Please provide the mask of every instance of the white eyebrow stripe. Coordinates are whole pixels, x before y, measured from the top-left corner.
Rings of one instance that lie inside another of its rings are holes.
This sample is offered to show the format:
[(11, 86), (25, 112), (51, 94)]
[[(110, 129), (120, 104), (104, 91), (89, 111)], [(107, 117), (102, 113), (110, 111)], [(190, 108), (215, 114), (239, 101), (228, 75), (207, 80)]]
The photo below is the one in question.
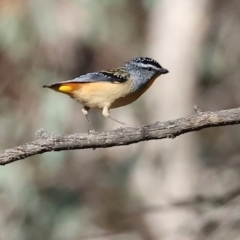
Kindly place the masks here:
[(160, 68), (155, 66), (151, 64), (140, 63), (136, 64), (140, 67), (145, 68), (150, 67), (156, 70), (159, 70)]

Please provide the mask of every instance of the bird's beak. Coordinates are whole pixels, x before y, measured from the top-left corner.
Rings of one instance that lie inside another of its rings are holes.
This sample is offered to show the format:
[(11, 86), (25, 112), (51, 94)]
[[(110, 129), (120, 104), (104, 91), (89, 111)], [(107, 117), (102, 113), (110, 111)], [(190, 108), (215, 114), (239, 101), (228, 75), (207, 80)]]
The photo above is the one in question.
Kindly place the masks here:
[(167, 74), (169, 71), (167, 69), (161, 68), (159, 71), (160, 74)]

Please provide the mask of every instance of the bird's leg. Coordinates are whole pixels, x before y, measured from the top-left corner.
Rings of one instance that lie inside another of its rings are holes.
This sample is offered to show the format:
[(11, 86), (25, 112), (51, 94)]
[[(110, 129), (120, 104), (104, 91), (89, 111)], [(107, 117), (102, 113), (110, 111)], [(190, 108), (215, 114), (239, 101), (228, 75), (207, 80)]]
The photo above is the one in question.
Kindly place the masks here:
[(109, 111), (109, 106), (104, 106), (102, 113), (103, 116), (108, 118), (120, 124), (125, 125), (129, 125), (123, 122), (119, 121), (118, 120), (111, 117)]
[(91, 122), (90, 121), (88, 117), (89, 107), (85, 106), (82, 108), (82, 112), (85, 116), (90, 126), (91, 130), (94, 130), (95, 131)]

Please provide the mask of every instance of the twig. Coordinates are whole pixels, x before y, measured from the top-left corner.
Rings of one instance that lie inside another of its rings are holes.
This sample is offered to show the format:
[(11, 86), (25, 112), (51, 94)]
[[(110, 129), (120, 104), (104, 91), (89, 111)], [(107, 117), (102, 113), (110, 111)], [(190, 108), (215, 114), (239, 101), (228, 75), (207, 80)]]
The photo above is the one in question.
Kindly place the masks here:
[(240, 123), (240, 108), (211, 112), (204, 112), (200, 111), (185, 118), (179, 118), (179, 119), (162, 122), (157, 122), (153, 124), (134, 128), (128, 127), (106, 132), (100, 132), (78, 133), (70, 135), (62, 135), (64, 136), (50, 134), (42, 129), (38, 130), (36, 134), (37, 136), (37, 140), (23, 144), (23, 145), (8, 149), (1, 153), (0, 154), (0, 165), (3, 165), (35, 155), (47, 152), (56, 151), (77, 149), (98, 148), (104, 148), (116, 146), (127, 145), (143, 141), (154, 140), (152, 139), (174, 138), (185, 133), (196, 131), (206, 128), (238, 124)]

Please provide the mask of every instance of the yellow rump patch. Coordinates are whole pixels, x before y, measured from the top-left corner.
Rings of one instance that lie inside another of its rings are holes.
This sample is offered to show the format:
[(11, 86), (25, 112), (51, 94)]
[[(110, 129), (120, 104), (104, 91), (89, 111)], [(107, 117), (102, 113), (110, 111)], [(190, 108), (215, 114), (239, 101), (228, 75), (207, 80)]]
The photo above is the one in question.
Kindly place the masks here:
[(72, 92), (72, 87), (71, 86), (63, 85), (59, 87), (58, 90), (59, 91), (64, 93), (68, 93)]
[(79, 89), (81, 86), (81, 84), (75, 83), (77, 84), (70, 83), (72, 84), (65, 84), (53, 87), (55, 88), (53, 89), (62, 93), (70, 94), (71, 93), (75, 90)]

